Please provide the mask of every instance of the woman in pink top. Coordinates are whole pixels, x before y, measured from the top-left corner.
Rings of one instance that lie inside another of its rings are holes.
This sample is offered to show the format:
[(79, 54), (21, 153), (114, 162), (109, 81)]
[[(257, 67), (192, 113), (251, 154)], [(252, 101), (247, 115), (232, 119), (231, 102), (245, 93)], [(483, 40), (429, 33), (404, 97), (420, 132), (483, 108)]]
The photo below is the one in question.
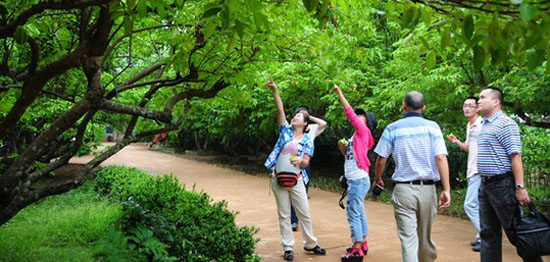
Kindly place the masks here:
[(347, 207), (347, 217), (350, 228), (353, 246), (347, 250), (347, 254), (341, 257), (341, 261), (362, 261), (364, 256), (368, 250), (366, 237), (368, 236), (368, 226), (364, 206), (364, 200), (369, 190), (370, 186), (369, 172), (370, 162), (367, 156), (368, 150), (372, 149), (374, 145), (374, 140), (370, 130), (367, 126), (367, 115), (365, 111), (361, 109), (353, 110), (341, 91), (338, 86), (334, 86), (334, 92), (338, 95), (340, 102), (344, 109), (347, 119), (354, 127), (355, 131), (351, 139), (347, 142), (339, 142), (339, 149), (346, 159), (344, 167), (348, 186)]

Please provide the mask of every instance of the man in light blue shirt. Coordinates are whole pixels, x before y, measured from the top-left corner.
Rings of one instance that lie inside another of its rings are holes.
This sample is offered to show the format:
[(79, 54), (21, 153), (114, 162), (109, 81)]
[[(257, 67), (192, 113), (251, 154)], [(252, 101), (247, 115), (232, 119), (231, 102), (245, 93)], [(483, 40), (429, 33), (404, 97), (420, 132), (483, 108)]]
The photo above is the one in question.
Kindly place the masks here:
[(388, 157), (392, 155), (396, 166), (392, 179), (395, 184), (392, 197), (392, 201), (402, 250), (402, 261), (434, 261), (437, 257), (437, 249), (431, 238), (431, 226), (437, 212), (437, 199), (435, 183), (441, 180), (443, 188), (439, 201), (439, 207), (444, 210), (449, 206), (451, 201), (446, 147), (439, 125), (433, 121), (427, 120), (422, 115), (425, 110), (424, 97), (420, 92), (413, 91), (406, 94), (402, 105), (404, 113), (403, 118), (390, 124), (385, 129), (374, 151), (379, 155), (376, 162), (376, 184), (381, 187), (385, 187), (382, 177)]

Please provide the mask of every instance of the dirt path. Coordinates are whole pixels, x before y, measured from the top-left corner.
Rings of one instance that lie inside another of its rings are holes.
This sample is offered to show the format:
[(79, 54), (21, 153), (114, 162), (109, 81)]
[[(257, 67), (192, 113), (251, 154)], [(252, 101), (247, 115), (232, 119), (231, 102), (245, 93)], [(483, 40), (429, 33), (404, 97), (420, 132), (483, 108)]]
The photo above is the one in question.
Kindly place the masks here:
[[(203, 190), (217, 200), (227, 200), (229, 209), (238, 211), (237, 224), (253, 226), (261, 229), (257, 235), (261, 240), (257, 245), (256, 249), (264, 261), (282, 261), (282, 250), (280, 243), (276, 206), (273, 195), (269, 189), (269, 179), (186, 159), (181, 156), (151, 151), (144, 145), (136, 144), (127, 147), (106, 161), (103, 165), (124, 165), (137, 167), (156, 175), (173, 173), (189, 190), (195, 183), (198, 190)], [(310, 206), (315, 233), (321, 245), (327, 249), (327, 255), (323, 257), (313, 256), (301, 252), (301, 231), (296, 232), (295, 261), (338, 261), (346, 246), (350, 244), (349, 230), (345, 213), (338, 205), (339, 194), (311, 188), (309, 192), (310, 196)], [(370, 249), (367, 257), (367, 261), (399, 261), (401, 252), (391, 205), (370, 201), (366, 201), (366, 208), (370, 234), (368, 239)], [(433, 227), (432, 236), (438, 248), (439, 261), (479, 261), (479, 254), (471, 251), (469, 244), (476, 234), (470, 221), (438, 215)], [(503, 247), (503, 261), (520, 261), (513, 248), (505, 239)], [(90, 159), (85, 157), (73, 160), (71, 162), (80, 163)]]

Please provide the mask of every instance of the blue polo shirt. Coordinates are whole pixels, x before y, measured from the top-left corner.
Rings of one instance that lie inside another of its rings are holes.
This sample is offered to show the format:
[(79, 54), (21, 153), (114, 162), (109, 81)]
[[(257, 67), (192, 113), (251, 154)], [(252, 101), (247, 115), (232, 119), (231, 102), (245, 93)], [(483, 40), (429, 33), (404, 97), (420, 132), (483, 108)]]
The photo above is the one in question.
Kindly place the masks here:
[(395, 181), (404, 182), (418, 180), (431, 180), (440, 181), (440, 176), (435, 159), (435, 155), (447, 155), (447, 151), (441, 130), (439, 126), (436, 122), (425, 119), (420, 113), (412, 112), (404, 115), (402, 119), (392, 123), (386, 127), (374, 151), (382, 157), (387, 158), (392, 155), (396, 165), (395, 171), (391, 178)]
[(482, 121), (482, 128), (478, 143), (478, 158), (477, 162), (478, 172), (483, 176), (492, 176), (505, 173), (511, 171), (511, 160), (510, 155), (515, 154), (521, 154), (521, 140), (518, 126), (516, 122), (507, 116), (501, 111), (498, 112), (487, 118)]

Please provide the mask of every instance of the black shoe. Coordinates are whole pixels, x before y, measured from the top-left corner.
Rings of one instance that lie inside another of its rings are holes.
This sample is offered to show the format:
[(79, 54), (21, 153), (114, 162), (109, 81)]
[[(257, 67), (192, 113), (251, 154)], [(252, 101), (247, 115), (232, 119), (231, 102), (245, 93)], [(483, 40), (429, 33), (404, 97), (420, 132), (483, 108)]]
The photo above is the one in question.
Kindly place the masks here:
[(480, 241), (481, 240), (477, 239), (473, 241), (469, 244), (472, 246), (474, 246), (480, 243)]
[(312, 252), (317, 255), (324, 255), (326, 254), (326, 250), (323, 248), (322, 248), (318, 245), (314, 246), (316, 247), (310, 249), (305, 247), (304, 246), (304, 250), (308, 252)]
[(294, 257), (293, 255), (293, 251), (289, 250), (290, 251), (285, 251), (284, 256), (284, 260), (287, 261), (293, 261)]
[(292, 231), (297, 231), (298, 227), (298, 223), (293, 223), (291, 224), (292, 228)]
[(364, 257), (364, 255), (362, 252), (362, 250), (357, 251), (359, 252), (349, 252), (345, 255), (341, 257), (341, 261), (344, 262), (362, 262)]
[(472, 250), (475, 252), (480, 252), (481, 248), (481, 242), (477, 242), (477, 244), (472, 246)]

